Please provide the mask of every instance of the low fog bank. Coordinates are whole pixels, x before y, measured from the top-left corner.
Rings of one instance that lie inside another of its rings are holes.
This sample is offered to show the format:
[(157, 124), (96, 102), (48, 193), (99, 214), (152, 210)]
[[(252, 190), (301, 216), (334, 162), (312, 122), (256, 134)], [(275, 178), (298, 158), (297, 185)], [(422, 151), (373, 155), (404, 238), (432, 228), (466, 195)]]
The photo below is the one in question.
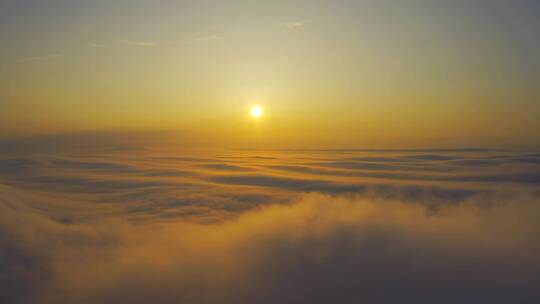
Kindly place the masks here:
[(0, 303), (226, 303), (540, 303), (540, 174), (540, 154), (476, 149), (436, 150), (241, 150), (189, 152), (120, 145), (109, 149), (90, 149), (83, 145), (80, 149), (27, 151), (23, 154), (0, 152)]
[(417, 204), (401, 200), (398, 195), (386, 196), (348, 194), (330, 195), (318, 193), (302, 194), (289, 204), (261, 206), (227, 220), (208, 224), (198, 224), (180, 220), (150, 223), (134, 222), (113, 212), (103, 212), (87, 218), (80, 214), (92, 214), (82, 207), (71, 209), (76, 202), (34, 195), (11, 186), (0, 186), (0, 303), (354, 303), (535, 303), (540, 301), (540, 221), (540, 199), (526, 191), (503, 195), (477, 194), (453, 203), (436, 203), (437, 197), (425, 197), (434, 204)]

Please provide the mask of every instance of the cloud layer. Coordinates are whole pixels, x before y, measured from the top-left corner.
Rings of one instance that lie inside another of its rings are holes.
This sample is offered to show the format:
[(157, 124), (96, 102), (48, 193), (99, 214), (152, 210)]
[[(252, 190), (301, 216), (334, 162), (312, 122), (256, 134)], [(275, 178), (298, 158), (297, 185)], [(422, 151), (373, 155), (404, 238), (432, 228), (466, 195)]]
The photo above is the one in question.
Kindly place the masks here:
[(111, 148), (102, 150), (4, 155), (0, 159), (0, 303), (330, 303), (353, 302), (382, 303), (534, 303), (539, 300), (540, 246), (540, 194), (537, 175), (540, 154), (474, 150), (367, 151), (363, 150), (305, 150), (283, 151), (241, 150), (210, 153)]

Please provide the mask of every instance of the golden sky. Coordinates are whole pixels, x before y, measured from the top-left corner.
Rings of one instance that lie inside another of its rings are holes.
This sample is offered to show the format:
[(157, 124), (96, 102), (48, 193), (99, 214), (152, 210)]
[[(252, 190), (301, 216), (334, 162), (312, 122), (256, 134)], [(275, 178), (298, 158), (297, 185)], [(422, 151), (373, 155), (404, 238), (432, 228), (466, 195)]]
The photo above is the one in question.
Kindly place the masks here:
[[(537, 147), (540, 141), (538, 77), (540, 73), (538, 4), (534, 1), (404, 1), (196, 1), (84, 1), (3, 1), (0, 6), (0, 137), (42, 134), (118, 130), (169, 130), (185, 132), (202, 143), (237, 146), (299, 146), (366, 147), (443, 146)], [(255, 120), (248, 113), (254, 103), (264, 107), (264, 116)]]

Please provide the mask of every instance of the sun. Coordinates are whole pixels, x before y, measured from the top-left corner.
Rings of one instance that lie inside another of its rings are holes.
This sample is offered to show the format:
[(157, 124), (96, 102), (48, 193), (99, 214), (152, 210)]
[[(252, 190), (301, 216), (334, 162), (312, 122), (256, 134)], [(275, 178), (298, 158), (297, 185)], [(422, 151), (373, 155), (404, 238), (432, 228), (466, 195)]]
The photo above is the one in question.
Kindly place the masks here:
[(260, 118), (263, 114), (263, 112), (264, 112), (262, 107), (257, 105), (255, 105), (250, 108), (250, 113), (251, 117), (256, 119)]

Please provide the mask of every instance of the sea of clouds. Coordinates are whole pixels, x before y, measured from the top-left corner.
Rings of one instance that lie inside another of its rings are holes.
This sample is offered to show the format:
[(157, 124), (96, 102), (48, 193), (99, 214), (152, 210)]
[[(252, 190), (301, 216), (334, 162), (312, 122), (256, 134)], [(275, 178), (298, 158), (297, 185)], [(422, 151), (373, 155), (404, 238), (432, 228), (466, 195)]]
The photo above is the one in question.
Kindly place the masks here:
[(526, 303), (539, 303), (540, 296), (540, 153), (477, 149), (361, 150), (306, 149), (286, 150), (210, 150), (162, 149), (137, 146), (79, 146), (71, 150), (57, 144), (48, 148), (40, 142), (39, 148), (4, 149), (0, 157), (0, 303)]

